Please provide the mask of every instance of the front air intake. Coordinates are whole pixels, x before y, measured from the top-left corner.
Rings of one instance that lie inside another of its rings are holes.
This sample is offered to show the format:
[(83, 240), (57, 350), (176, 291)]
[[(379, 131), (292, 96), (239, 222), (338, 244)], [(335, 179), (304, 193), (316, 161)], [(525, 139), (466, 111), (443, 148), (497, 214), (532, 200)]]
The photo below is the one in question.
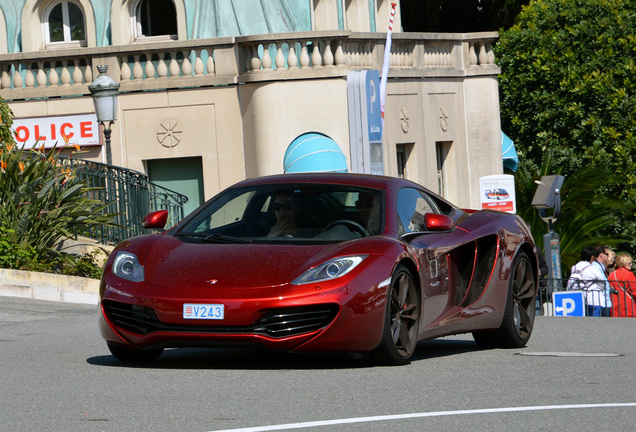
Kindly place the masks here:
[(270, 309), (264, 311), (263, 318), (249, 326), (231, 326), (180, 324), (171, 324), (160, 322), (153, 308), (110, 301), (104, 301), (103, 306), (107, 316), (117, 327), (136, 334), (145, 335), (155, 331), (185, 333), (252, 334), (259, 334), (277, 338), (293, 336), (312, 332), (324, 328), (331, 323), (338, 313), (338, 305), (330, 304)]

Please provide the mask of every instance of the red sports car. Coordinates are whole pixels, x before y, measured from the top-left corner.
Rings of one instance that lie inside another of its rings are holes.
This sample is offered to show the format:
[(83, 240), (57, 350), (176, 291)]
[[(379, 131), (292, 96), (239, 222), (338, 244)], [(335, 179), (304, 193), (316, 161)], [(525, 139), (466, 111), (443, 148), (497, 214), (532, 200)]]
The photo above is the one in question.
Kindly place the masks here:
[[(402, 179), (364, 175), (330, 174), (285, 174), (242, 181), (215, 196), (171, 229), (126, 240), (115, 247), (106, 264), (100, 290), (100, 330), (113, 356), (123, 360), (153, 360), (169, 347), (243, 346), (249, 344), (289, 351), (370, 354), (380, 364), (402, 364), (408, 362), (420, 340), (470, 331), (479, 345), (491, 347), (523, 347), (533, 328), (538, 269), (537, 251), (529, 229), (517, 215), (493, 211), (464, 211), (417, 184)], [(147, 228), (163, 228), (168, 213), (161, 211), (149, 214), (143, 222)]]

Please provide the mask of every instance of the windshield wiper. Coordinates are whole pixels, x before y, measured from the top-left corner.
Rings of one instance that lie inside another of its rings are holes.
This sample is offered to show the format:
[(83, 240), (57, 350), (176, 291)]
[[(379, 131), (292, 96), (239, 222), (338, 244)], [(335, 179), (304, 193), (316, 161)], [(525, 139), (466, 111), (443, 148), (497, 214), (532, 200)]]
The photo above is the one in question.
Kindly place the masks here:
[(236, 244), (247, 244), (252, 243), (252, 240), (244, 239), (236, 237), (219, 234), (215, 234), (197, 233), (192, 232), (190, 233), (178, 233), (173, 236), (178, 237), (186, 237), (201, 238), (203, 241), (215, 243)]
[(211, 234), (204, 237), (204, 240), (210, 242), (228, 243), (241, 244), (247, 244), (252, 243), (252, 240), (231, 236), (219, 234)]

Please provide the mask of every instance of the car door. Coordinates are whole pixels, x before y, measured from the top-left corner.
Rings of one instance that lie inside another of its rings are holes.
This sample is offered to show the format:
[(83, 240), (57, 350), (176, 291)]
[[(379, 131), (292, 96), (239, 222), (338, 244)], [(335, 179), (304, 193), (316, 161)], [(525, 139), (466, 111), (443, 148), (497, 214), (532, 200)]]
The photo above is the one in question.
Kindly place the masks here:
[(454, 268), (454, 263), (458, 256), (471, 262), (474, 258), (473, 238), (468, 232), (460, 228), (455, 228), (447, 232), (427, 231), (424, 221), (426, 213), (440, 213), (440, 209), (425, 191), (412, 188), (403, 188), (398, 191), (397, 198), (397, 229), (399, 234), (418, 233), (418, 236), (408, 236), (408, 241), (419, 261), (423, 300), (421, 324), (423, 328), (431, 325), (436, 322), (451, 318), (459, 313), (461, 298), (469, 282), (469, 278), (459, 277)]

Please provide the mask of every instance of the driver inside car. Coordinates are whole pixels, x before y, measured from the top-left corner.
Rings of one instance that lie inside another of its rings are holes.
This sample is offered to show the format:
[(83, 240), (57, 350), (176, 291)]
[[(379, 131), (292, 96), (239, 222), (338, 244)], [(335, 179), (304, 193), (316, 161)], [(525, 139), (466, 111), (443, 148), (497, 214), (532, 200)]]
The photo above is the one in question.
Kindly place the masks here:
[(271, 228), (267, 237), (313, 237), (318, 231), (314, 228), (307, 227), (303, 221), (308, 218), (304, 217), (303, 209), (299, 201), (295, 198), (285, 194), (280, 194), (275, 196), (272, 207), (276, 220), (275, 224)]

